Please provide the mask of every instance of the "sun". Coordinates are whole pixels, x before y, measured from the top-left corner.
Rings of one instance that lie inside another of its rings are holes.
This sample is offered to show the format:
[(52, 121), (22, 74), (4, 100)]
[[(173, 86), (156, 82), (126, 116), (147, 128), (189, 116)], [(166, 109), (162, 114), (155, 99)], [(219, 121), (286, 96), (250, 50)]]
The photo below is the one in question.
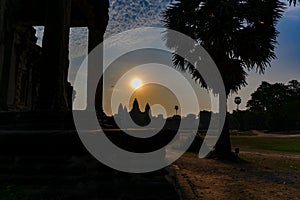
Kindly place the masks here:
[(137, 89), (142, 86), (142, 81), (139, 79), (133, 79), (131, 82), (131, 86), (135, 89)]

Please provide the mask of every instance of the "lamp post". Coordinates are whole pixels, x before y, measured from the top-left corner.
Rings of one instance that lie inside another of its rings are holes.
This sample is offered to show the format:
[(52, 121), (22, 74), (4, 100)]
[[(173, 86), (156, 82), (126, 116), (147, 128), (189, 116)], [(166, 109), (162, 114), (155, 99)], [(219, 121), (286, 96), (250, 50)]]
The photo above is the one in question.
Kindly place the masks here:
[(241, 97), (235, 97), (234, 101), (235, 103), (236, 105), (237, 103), (237, 111), (239, 111), (239, 106), (241, 103)]
[(177, 106), (176, 104), (174, 108), (176, 112), (176, 116), (179, 108), (178, 104)]

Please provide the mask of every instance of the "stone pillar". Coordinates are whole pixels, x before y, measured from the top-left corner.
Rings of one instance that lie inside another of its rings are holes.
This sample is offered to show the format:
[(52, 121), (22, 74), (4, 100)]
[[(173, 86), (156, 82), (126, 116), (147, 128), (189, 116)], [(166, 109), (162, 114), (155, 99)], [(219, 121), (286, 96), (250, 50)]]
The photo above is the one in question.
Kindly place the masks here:
[(4, 54), (4, 50), (5, 46), (4, 47), (5, 35), (5, 30), (6, 32), (5, 26), (6, 28), (5, 23), (7, 19), (5, 19), (6, 1), (7, 0), (0, 0), (0, 81), (2, 80), (1, 77), (3, 69)]
[[(97, 47), (103, 40), (103, 36), (105, 32), (108, 23), (109, 15), (108, 17), (109, 0), (104, 0), (100, 1), (83, 1), (88, 4), (92, 4), (92, 6), (88, 5), (83, 6), (81, 11), (86, 18), (87, 25), (89, 30), (88, 47), (88, 53), (90, 54), (96, 46)], [(97, 110), (99, 114), (103, 114), (103, 77), (99, 82), (99, 78), (95, 72), (99, 72), (102, 73), (103, 69), (103, 49), (98, 48), (96, 53), (94, 50), (94, 53), (98, 56), (90, 57), (88, 58), (88, 62), (87, 89), (88, 87), (87, 94), (87, 102), (86, 110)], [(98, 84), (97, 92), (89, 89), (90, 88), (94, 89)], [(91, 63), (99, 63), (95, 65)], [(95, 97), (95, 92), (97, 94)]]
[[(89, 38), (88, 49), (89, 55), (93, 50), (93, 55), (99, 55), (99, 56), (88, 57), (88, 67), (87, 86), (88, 90), (87, 91), (87, 110), (92, 110), (96, 108), (97, 112), (103, 113), (103, 77), (101, 78), (96, 75), (98, 75), (103, 72), (103, 49), (101, 48), (94, 48), (101, 44), (101, 42), (102, 44), (104, 31), (97, 27), (89, 27)], [(96, 86), (98, 84), (97, 90), (96, 93), (97, 95), (95, 97), (95, 91), (90, 90), (89, 88), (92, 88)], [(100, 73), (95, 73), (95, 72), (99, 72)], [(97, 63), (96, 65), (94, 64)]]
[(6, 0), (0, 0), (0, 95), (0, 110), (8, 110), (7, 99), (8, 90), (9, 82), (9, 78), (11, 70), (10, 71), (11, 66), (11, 62), (13, 43), (13, 37), (14, 33), (12, 25), (10, 13), (8, 9), (7, 8), (7, 4)]
[(71, 0), (46, 0), (46, 10), (45, 29), (44, 33), (42, 50), (43, 58), (43, 63), (41, 67), (41, 82), (40, 84), (37, 109), (39, 110), (58, 111), (63, 111), (68, 110), (67, 89), (67, 75), (69, 64), (68, 55), (69, 57), (69, 36), (70, 24), (71, 4)]
[(17, 59), (16, 43), (16, 31), (14, 31), (12, 43), (11, 51), (10, 56), (10, 60), (8, 77), (8, 83), (7, 87), (8, 89), (6, 95), (7, 93), (7, 105), (9, 110), (15, 110), (15, 103), (16, 87), (17, 69), (18, 68), (17, 63)]

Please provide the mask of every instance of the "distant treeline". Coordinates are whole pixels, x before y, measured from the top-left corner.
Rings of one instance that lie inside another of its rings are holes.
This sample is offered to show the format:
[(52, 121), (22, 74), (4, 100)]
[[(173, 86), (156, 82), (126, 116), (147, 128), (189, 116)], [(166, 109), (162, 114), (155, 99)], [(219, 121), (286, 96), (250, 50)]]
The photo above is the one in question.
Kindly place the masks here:
[(279, 83), (271, 84), (267, 82), (262, 82), (255, 92), (251, 95), (251, 99), (247, 103), (247, 110), (243, 111), (235, 111), (228, 116), (230, 128), (232, 129), (247, 130), (251, 130), (251, 129), (276, 131), (285, 130), (300, 130), (300, 83), (296, 80), (292, 80), (287, 84)]

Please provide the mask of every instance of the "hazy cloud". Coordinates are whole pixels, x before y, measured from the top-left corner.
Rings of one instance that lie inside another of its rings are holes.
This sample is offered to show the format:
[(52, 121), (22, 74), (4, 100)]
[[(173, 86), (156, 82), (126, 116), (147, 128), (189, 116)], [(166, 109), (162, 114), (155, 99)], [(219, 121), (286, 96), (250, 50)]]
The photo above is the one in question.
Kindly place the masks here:
[[(108, 37), (115, 34), (119, 33), (123, 31), (146, 26), (162, 27), (161, 18), (161, 14), (163, 10), (165, 10), (170, 3), (170, 0), (111, 0), (110, 3), (109, 15), (110, 17), (105, 37)], [(70, 31), (70, 57), (73, 58), (79, 57), (87, 53), (88, 28), (72, 28)], [(38, 44), (41, 45), (44, 28), (42, 27), (36, 27), (38, 40)]]
[(147, 26), (162, 26), (161, 21), (161, 14), (163, 10), (165, 10), (170, 3), (170, 0), (139, 0), (141, 1), (133, 0), (111, 0), (110, 9), (110, 19), (107, 31), (106, 36), (110, 36), (110, 35), (119, 33), (125, 30)]

